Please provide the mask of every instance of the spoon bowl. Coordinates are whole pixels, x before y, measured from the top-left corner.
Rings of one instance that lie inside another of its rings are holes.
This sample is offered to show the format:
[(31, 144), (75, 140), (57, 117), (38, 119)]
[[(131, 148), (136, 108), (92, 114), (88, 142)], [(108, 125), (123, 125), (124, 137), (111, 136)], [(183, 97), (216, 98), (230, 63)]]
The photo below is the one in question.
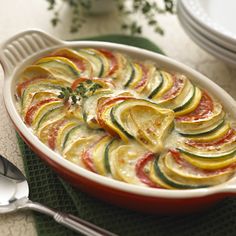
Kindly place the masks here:
[(114, 236), (117, 235), (108, 231), (81, 219), (72, 215), (59, 212), (53, 209), (47, 207), (39, 203), (33, 202), (29, 199), (29, 186), (26, 178), (20, 170), (12, 163), (2, 156), (0, 155), (0, 210), (0, 214), (8, 213), (13, 212), (19, 210), (29, 209), (44, 213), (54, 218), (55, 221), (84, 235), (93, 236)]

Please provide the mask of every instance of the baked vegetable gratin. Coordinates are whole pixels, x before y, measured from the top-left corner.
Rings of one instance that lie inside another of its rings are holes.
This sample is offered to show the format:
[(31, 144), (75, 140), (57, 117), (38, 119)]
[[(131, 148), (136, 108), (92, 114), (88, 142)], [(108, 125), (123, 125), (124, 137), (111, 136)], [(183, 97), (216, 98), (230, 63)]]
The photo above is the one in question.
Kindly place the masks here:
[(64, 158), (90, 171), (128, 183), (156, 188), (175, 189), (188, 189), (206, 187), (222, 183), (228, 180), (234, 175), (236, 167), (236, 133), (230, 115), (225, 112), (221, 104), (205, 90), (194, 84), (185, 75), (160, 69), (154, 62), (137, 60), (119, 52), (91, 48), (81, 49), (61, 48), (39, 59), (24, 69), (20, 75), (16, 87), (16, 99), (17, 107), (24, 122), (40, 140)]

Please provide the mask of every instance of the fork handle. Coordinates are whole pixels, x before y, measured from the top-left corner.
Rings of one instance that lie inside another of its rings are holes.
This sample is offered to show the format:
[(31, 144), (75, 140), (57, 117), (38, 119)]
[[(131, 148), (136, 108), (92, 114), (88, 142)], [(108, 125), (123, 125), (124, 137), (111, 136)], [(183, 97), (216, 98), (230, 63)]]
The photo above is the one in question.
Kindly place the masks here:
[(29, 209), (34, 210), (38, 212), (46, 214), (54, 218), (55, 221), (75, 231), (87, 236), (118, 236), (118, 235), (108, 231), (93, 224), (78, 217), (74, 216), (70, 214), (62, 213), (36, 202), (33, 202), (29, 200), (24, 204), (25, 205), (20, 207), (20, 209)]

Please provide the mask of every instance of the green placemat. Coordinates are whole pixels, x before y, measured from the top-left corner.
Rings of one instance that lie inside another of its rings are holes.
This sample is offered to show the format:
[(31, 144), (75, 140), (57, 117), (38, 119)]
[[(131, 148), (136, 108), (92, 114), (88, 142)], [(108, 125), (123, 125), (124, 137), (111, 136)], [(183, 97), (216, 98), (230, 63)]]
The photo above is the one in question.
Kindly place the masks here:
[[(94, 198), (74, 188), (60, 178), (47, 166), (40, 159), (37, 155), (32, 152), (19, 136), (17, 136), (23, 159), (27, 177), (30, 187), (30, 199), (65, 212), (72, 213), (122, 236), (206, 236), (228, 236), (236, 236), (236, 199), (232, 198), (225, 199), (217, 204), (212, 208), (204, 212), (197, 214), (185, 216), (155, 216), (135, 212), (108, 204)], [(50, 217), (34, 212), (36, 228), (39, 236), (69, 236), (80, 235), (56, 223)], [(163, 53), (157, 46), (145, 38), (117, 35), (107, 35), (109, 36), (95, 37), (89, 40), (94, 40), (116, 42), (140, 47), (160, 53)]]

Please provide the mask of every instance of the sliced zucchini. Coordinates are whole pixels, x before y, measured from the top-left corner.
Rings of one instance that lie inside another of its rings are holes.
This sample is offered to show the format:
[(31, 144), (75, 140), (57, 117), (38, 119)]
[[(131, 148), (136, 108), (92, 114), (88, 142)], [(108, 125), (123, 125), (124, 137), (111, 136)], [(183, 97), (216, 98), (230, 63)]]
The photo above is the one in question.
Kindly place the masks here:
[(181, 147), (182, 148), (186, 151), (193, 153), (196, 153), (200, 155), (212, 155), (214, 156), (216, 152), (217, 154), (230, 152), (231, 150), (236, 149), (236, 135), (234, 134), (235, 135), (230, 138), (226, 139), (226, 140), (219, 143), (218, 144), (216, 140), (215, 144), (214, 142), (207, 143), (209, 142), (201, 142), (200, 145), (194, 144), (192, 141), (192, 143), (185, 139), (184, 141), (180, 143)]
[(34, 64), (39, 65), (47, 69), (56, 77), (61, 78), (69, 82), (73, 82), (74, 79), (78, 78), (79, 75), (80, 77), (80, 71), (76, 65), (70, 60), (66, 58), (62, 57), (45, 57), (40, 59)]
[(65, 147), (64, 141), (65, 142), (66, 141), (64, 140), (69, 138), (69, 134), (68, 133), (73, 130), (73, 128), (77, 127), (81, 125), (81, 122), (75, 119), (67, 119), (65, 123), (61, 126), (58, 132), (58, 134), (56, 138), (56, 149), (60, 152), (62, 152), (63, 148), (63, 143)]
[(127, 62), (126, 68), (125, 66), (124, 72), (121, 73), (121, 78), (119, 79), (123, 81), (122, 83), (124, 88), (127, 88), (129, 85), (134, 79), (136, 71), (132, 63), (130, 61), (128, 64)]
[(35, 96), (36, 96), (42, 93), (44, 97), (45, 93), (51, 94), (50, 95), (50, 97), (58, 97), (61, 91), (61, 86), (58, 86), (45, 83), (47, 84), (42, 83), (44, 84), (33, 84), (27, 87), (24, 91), (21, 98), (21, 115), (24, 117)]
[(86, 59), (91, 65), (92, 69), (92, 73), (93, 77), (102, 77), (104, 73), (104, 66), (103, 61), (100, 56), (93, 52), (85, 49), (81, 49), (77, 51), (77, 52), (80, 56)]
[(116, 149), (120, 147), (122, 145), (124, 145), (123, 141), (119, 139), (115, 138), (113, 138), (107, 145), (105, 149), (104, 156), (104, 163), (107, 173), (111, 173), (111, 174), (114, 179), (121, 180), (121, 179), (117, 173), (117, 171), (115, 167), (116, 151)]
[(211, 112), (209, 116), (204, 118), (200, 118), (195, 120), (187, 121), (181, 121), (177, 119), (175, 121), (175, 128), (178, 133), (185, 135), (198, 135), (206, 133), (211, 132), (219, 126), (223, 121), (225, 116), (225, 112), (223, 110), (221, 105), (217, 102), (214, 103), (214, 108), (213, 112)]
[(158, 100), (159, 99), (169, 90), (170, 90), (174, 83), (173, 76), (169, 73), (164, 71), (160, 71), (161, 75), (163, 79), (163, 82), (160, 88), (161, 89), (157, 88), (156, 88), (152, 91), (151, 96), (149, 94), (149, 98), (150, 98), (154, 101)]
[(57, 49), (53, 54), (52, 52), (52, 56), (60, 57), (64, 57), (70, 60), (76, 65), (79, 70), (82, 70), (80, 74), (81, 77), (86, 77), (90, 78), (92, 75), (92, 67), (88, 60), (82, 56), (75, 50), (67, 48)]
[(220, 169), (210, 171), (199, 168), (196, 167), (185, 161), (180, 159), (177, 163), (173, 157), (172, 156), (170, 152), (169, 152), (162, 158), (164, 158), (163, 162), (164, 162), (166, 168), (165, 169), (166, 173), (174, 179), (179, 182), (188, 183), (186, 184), (194, 185), (198, 184), (199, 185), (214, 185), (222, 183), (226, 181), (231, 177), (234, 170), (233, 168), (218, 170)]
[(142, 94), (150, 99), (152, 99), (158, 92), (161, 88), (163, 84), (164, 79), (163, 78), (161, 71), (157, 70), (151, 75), (151, 77), (147, 84), (142, 92)]
[(155, 173), (167, 186), (171, 186), (172, 188), (179, 189), (192, 189), (209, 187), (209, 185), (201, 184), (197, 183), (193, 184), (189, 184), (188, 182), (184, 180), (179, 178), (177, 181), (168, 171), (163, 160), (163, 155), (159, 157), (154, 161), (154, 167)]
[(207, 133), (208, 134), (199, 135), (195, 135), (188, 137), (190, 139), (197, 142), (209, 142), (217, 139), (221, 137), (226, 134), (229, 130), (230, 128), (230, 124), (227, 122), (223, 122), (218, 128), (212, 131)]
[(174, 112), (168, 109), (161, 108), (156, 104), (146, 100), (138, 99), (130, 99), (123, 102), (114, 106), (114, 107), (111, 111), (111, 115), (112, 121), (121, 131), (128, 138), (133, 137), (144, 146), (149, 150), (153, 152), (159, 152), (164, 148), (163, 143), (166, 136), (171, 128), (174, 117)]
[(92, 157), (93, 162), (97, 172), (98, 173), (101, 175), (107, 175), (107, 169), (105, 163), (105, 152), (107, 145), (114, 139), (110, 136), (105, 136), (100, 140), (99, 140), (93, 148), (91, 155)]
[(211, 126), (204, 129), (199, 130), (195, 131), (191, 131), (189, 130), (184, 132), (177, 129), (177, 132), (181, 135), (185, 137), (194, 138), (199, 138), (203, 136), (210, 135), (214, 133), (220, 129), (225, 123), (225, 120), (223, 119), (215, 123), (217, 124), (212, 124)]
[(188, 155), (184, 153), (181, 153), (181, 157), (194, 166), (196, 166), (196, 167), (208, 170), (213, 170), (221, 168), (224, 168), (235, 163), (236, 163), (236, 155), (232, 155), (231, 157), (215, 158), (213, 159), (209, 158), (205, 158), (193, 156)]
[(147, 152), (146, 150), (136, 143), (131, 143), (127, 145), (121, 145), (112, 152), (113, 158), (113, 166), (115, 169), (115, 171), (118, 176), (118, 178), (128, 183), (136, 184), (140, 185), (144, 185), (139, 179), (136, 175), (136, 172), (135, 167), (138, 160), (141, 157)]
[(225, 152), (218, 152), (212, 153), (206, 152), (202, 153), (198, 152), (194, 153), (184, 149), (185, 148), (179, 147), (178, 146), (177, 150), (180, 151), (180, 152), (192, 157), (203, 158), (211, 159), (226, 158), (230, 158), (236, 155), (236, 147), (234, 147), (230, 150)]
[[(32, 127), (37, 129), (38, 128), (39, 128), (41, 122), (43, 122), (43, 120), (41, 120), (44, 116), (46, 114), (56, 108), (60, 107), (62, 110), (63, 108), (64, 107), (62, 102), (60, 101), (51, 101), (53, 102), (49, 102), (39, 107), (35, 113), (34, 112), (34, 117), (31, 124)], [(63, 114), (64, 116), (64, 111)]]
[(48, 69), (38, 65), (31, 65), (27, 67), (26, 67), (20, 76), (19, 81), (18, 79), (18, 84), (25, 83), (27, 81), (32, 80), (36, 78), (42, 78), (47, 79), (51, 78), (50, 79), (54, 78), (53, 74)]
[(65, 158), (66, 159), (72, 162), (81, 167), (86, 168), (83, 161), (81, 157), (83, 152), (88, 148), (91, 143), (95, 141), (97, 137), (93, 136), (86, 136), (88, 137), (84, 137), (78, 138), (71, 144), (69, 148), (65, 148), (63, 151), (63, 155)]
[(40, 129), (48, 124), (52, 123), (63, 118), (65, 115), (64, 107), (65, 106), (62, 105), (52, 108), (46, 112), (44, 114), (40, 119), (38, 122), (36, 127), (37, 133), (40, 132)]
[(184, 76), (182, 75), (176, 74), (174, 75), (173, 76), (173, 85), (166, 93), (162, 95), (159, 99), (155, 100), (159, 105), (165, 108), (173, 109), (181, 105), (185, 99), (188, 95), (191, 90), (193, 90), (193, 86), (191, 82)]
[(183, 87), (179, 90), (178, 94), (174, 95), (173, 97), (168, 99), (164, 101), (159, 103), (162, 106), (166, 108), (172, 109), (172, 110), (176, 111), (184, 109), (192, 100), (194, 96), (195, 92), (195, 88), (190, 81), (186, 79), (184, 83), (185, 83)]
[(196, 109), (200, 102), (202, 95), (202, 94), (201, 90), (197, 87), (195, 86), (194, 88), (193, 95), (192, 97), (190, 92), (189, 96), (190, 94), (190, 99), (183, 102), (183, 104), (178, 107), (177, 106), (174, 110), (175, 112), (175, 116), (178, 117), (190, 113)]

